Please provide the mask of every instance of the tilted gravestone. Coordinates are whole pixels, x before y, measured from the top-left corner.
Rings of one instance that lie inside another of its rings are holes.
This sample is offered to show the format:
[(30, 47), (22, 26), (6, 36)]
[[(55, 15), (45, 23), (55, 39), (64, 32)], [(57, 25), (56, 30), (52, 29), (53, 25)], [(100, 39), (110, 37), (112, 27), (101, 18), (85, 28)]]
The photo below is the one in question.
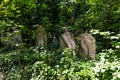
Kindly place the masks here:
[(85, 59), (88, 58), (95, 59), (96, 49), (96, 41), (94, 37), (90, 34), (86, 33), (82, 33), (84, 34), (79, 35), (79, 40), (80, 38), (79, 42), (80, 41), (78, 45), (79, 45), (78, 50), (80, 57)]
[(60, 40), (60, 47), (61, 49), (68, 48), (72, 50), (73, 52), (73, 56), (75, 56), (76, 43), (74, 39), (75, 39), (73, 34), (70, 32), (66, 32), (62, 34)]

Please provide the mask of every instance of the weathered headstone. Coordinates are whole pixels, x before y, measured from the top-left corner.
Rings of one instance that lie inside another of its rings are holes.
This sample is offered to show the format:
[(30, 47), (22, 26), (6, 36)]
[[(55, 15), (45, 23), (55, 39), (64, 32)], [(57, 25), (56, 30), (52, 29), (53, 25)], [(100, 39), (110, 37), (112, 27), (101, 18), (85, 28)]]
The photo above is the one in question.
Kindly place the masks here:
[(82, 58), (86, 59), (87, 58), (95, 59), (96, 49), (96, 41), (94, 37), (90, 34), (86, 33), (84, 33), (79, 36), (80, 40), (80, 44), (77, 44), (81, 47), (78, 48), (79, 53), (81, 57)]
[(5, 73), (4, 75), (1, 71), (0, 73), (0, 80), (5, 80)]
[(60, 47), (61, 49), (68, 48), (72, 50), (73, 52), (73, 56), (75, 56), (76, 43), (74, 39), (75, 39), (73, 34), (70, 32), (66, 32), (62, 34), (60, 40)]
[(48, 36), (47, 38), (47, 32), (43, 27), (39, 27), (36, 33), (36, 45), (37, 47), (41, 47), (46, 48), (47, 46), (47, 40)]

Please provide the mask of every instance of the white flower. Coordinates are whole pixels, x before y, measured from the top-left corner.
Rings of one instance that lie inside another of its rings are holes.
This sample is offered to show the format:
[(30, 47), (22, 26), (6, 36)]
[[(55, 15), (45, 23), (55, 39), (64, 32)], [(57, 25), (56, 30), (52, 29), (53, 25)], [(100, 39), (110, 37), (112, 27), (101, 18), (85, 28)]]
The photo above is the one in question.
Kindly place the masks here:
[(111, 39), (119, 39), (119, 37), (115, 36), (111, 36)]
[(110, 32), (108, 31), (104, 32), (101, 32), (100, 35), (105, 35), (103, 36), (110, 35)]
[(93, 28), (90, 32), (93, 34), (98, 34), (99, 32), (99, 30), (95, 30)]
[(114, 47), (117, 48), (118, 48), (119, 50), (120, 46), (118, 45)]

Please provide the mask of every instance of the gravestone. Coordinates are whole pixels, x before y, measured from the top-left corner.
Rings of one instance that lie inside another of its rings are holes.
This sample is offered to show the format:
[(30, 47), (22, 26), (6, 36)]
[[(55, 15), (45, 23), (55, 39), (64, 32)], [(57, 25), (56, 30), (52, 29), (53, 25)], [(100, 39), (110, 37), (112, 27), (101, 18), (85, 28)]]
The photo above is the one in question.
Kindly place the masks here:
[(70, 32), (66, 32), (62, 34), (60, 40), (60, 47), (61, 49), (68, 48), (71, 50), (72, 50), (73, 54), (73, 56), (75, 56), (76, 44), (75, 40), (73, 39), (75, 39), (73, 34)]
[(94, 37), (90, 34), (86, 33), (82, 33), (84, 34), (79, 35), (80, 41), (79, 45), (78, 43), (79, 47), (78, 49), (80, 57), (86, 59), (88, 58), (95, 59), (96, 49), (96, 41)]
[(47, 32), (43, 27), (39, 27), (37, 30), (36, 35), (36, 46), (39, 47), (47, 48), (47, 43), (48, 37), (47, 36)]

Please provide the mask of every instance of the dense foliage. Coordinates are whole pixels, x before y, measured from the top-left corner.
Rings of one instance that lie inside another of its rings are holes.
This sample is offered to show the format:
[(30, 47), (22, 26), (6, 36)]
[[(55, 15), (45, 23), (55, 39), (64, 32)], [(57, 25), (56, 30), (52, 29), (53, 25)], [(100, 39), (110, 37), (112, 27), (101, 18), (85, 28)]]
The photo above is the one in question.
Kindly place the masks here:
[(120, 61), (115, 54), (116, 54), (118, 50), (115, 51), (111, 49), (105, 50), (100, 53), (99, 54), (96, 61), (83, 61), (78, 58), (72, 58), (74, 57), (70, 56), (71, 52), (70, 53), (69, 49), (65, 49), (64, 52), (56, 51), (58, 52), (44, 50), (40, 48), (35, 48), (31, 47), (30, 49), (24, 49), (20, 50), (20, 58), (21, 64), (19, 64), (18, 55), (18, 51), (14, 51), (10, 53), (5, 54), (1, 54), (0, 57), (1, 66), (0, 70), (5, 72), (7, 77), (6, 79), (9, 80), (13, 80), (11, 79), (18, 80), (71, 80), (69, 79), (74, 80), (119, 80), (120, 78)]
[[(120, 22), (120, 7), (119, 0), (41, 0), (0, 0), (0, 36), (1, 34), (0, 43), (0, 72), (4, 72), (6, 76), (6, 80), (119, 80), (120, 78)], [(68, 48), (63, 51), (59, 51), (59, 44), (52, 44), (52, 40), (55, 36), (57, 40), (63, 32), (62, 27), (65, 27), (63, 26), (67, 26), (69, 30), (70, 31), (75, 34), (76, 37), (82, 33), (86, 32), (86, 31), (94, 35), (96, 39), (97, 44), (97, 48), (96, 61), (84, 61), (82, 60), (78, 57), (72, 57), (70, 52)], [(36, 33), (39, 26), (43, 26), (52, 37), (49, 38), (48, 44), (49, 44), (47, 49), (39, 48), (40, 47), (35, 47), (35, 33)], [(18, 33), (20, 32), (22, 36), (22, 42), (19, 46), (13, 42), (13, 38), (15, 34), (14, 29), (18, 29)], [(3, 33), (5, 37), (4, 39), (3, 37)], [(15, 46), (12, 49), (11, 46)]]

